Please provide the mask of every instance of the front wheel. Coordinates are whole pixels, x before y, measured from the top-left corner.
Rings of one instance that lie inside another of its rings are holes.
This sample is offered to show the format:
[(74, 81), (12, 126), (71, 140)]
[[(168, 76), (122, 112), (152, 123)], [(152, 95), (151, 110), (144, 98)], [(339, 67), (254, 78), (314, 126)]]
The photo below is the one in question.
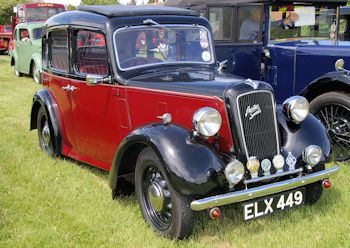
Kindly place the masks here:
[(193, 212), (189, 207), (189, 203), (188, 199), (177, 192), (171, 185), (165, 174), (162, 164), (157, 156), (151, 148), (144, 148), (138, 157), (135, 172), (135, 189), (140, 209), (145, 220), (155, 231), (163, 236), (180, 239), (186, 238), (192, 233), (193, 219)]
[(345, 93), (339, 92), (331, 92), (320, 95), (310, 102), (310, 111), (323, 123), (327, 130), (331, 139), (333, 156), (335, 161), (345, 161), (350, 159), (350, 95)]

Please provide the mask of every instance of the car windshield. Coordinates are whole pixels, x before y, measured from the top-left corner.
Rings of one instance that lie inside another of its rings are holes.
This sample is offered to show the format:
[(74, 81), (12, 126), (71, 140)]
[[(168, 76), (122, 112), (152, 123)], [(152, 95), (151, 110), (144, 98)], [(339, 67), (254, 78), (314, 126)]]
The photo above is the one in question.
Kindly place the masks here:
[(212, 48), (211, 37), (207, 29), (203, 27), (195, 26), (175, 26), (171, 25), (167, 26), (156, 25), (152, 26), (133, 27), (120, 29), (115, 32), (114, 40), (117, 52), (117, 60), (120, 69), (125, 70), (156, 64), (185, 63), (212, 64), (214, 60)]
[(270, 33), (270, 40), (278, 40), (289, 39), (293, 40), (300, 39), (334, 39), (336, 35), (336, 7), (322, 6), (313, 6), (291, 5), (277, 5), (270, 7)]
[[(65, 11), (65, 9), (63, 8), (27, 8), (26, 11), (26, 21), (35, 21), (46, 20), (50, 17), (57, 14)], [(24, 21), (23, 19), (22, 21)]]
[(34, 29), (33, 30), (33, 37), (34, 41), (36, 39), (40, 39), (42, 38), (42, 34), (43, 28), (36, 28)]

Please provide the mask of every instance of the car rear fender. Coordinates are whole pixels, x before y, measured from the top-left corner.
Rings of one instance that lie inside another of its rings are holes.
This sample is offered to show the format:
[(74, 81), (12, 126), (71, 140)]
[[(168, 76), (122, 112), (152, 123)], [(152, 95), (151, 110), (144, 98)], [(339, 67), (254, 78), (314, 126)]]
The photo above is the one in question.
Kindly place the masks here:
[(62, 125), (61, 117), (60, 117), (57, 105), (55, 101), (49, 91), (45, 89), (41, 89), (36, 92), (33, 98), (33, 102), (31, 111), (30, 130), (37, 129), (37, 120), (39, 109), (43, 108), (50, 118), (50, 123), (53, 130), (55, 144), (56, 154), (60, 154), (62, 146), (61, 141), (61, 132), (60, 132)]

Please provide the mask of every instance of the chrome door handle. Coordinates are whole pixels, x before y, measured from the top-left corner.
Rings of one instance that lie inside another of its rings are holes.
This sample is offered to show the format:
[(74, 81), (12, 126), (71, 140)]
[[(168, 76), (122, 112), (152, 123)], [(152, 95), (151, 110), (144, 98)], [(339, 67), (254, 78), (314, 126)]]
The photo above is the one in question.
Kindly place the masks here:
[(67, 91), (71, 91), (70, 88), (72, 86), (69, 85), (65, 85), (67, 86), (63, 86), (60, 88)]
[(78, 88), (72, 85), (67, 84), (69, 85), (61, 87), (61, 89), (66, 90), (66, 91), (71, 92), (77, 89), (78, 89)]

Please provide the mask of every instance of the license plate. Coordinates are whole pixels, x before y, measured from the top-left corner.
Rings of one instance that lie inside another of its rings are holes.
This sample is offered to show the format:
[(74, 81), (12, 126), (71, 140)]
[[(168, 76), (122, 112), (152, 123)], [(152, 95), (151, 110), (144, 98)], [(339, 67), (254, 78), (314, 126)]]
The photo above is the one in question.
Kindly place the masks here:
[(305, 188), (299, 188), (299, 189), (291, 191), (284, 192), (279, 194), (253, 200), (254, 201), (247, 202), (243, 204), (243, 217), (244, 221), (246, 221), (254, 219), (268, 215), (278, 212), (290, 209), (304, 204), (305, 200)]

